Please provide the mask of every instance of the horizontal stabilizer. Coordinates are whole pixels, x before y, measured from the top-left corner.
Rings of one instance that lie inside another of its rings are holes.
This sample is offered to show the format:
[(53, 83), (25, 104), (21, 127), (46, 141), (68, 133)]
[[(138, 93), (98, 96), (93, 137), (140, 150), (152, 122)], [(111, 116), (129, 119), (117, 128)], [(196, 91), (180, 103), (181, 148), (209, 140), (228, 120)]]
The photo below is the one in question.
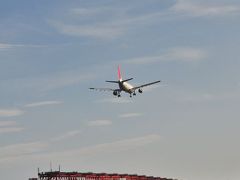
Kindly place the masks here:
[(129, 81), (133, 79), (134, 78), (128, 78), (130, 79), (122, 80), (122, 82), (124, 82)]
[(105, 82), (114, 83), (119, 83), (119, 81), (107, 81)]
[(117, 90), (118, 92), (118, 89), (106, 88), (88, 88), (91, 90), (104, 91), (113, 91)]

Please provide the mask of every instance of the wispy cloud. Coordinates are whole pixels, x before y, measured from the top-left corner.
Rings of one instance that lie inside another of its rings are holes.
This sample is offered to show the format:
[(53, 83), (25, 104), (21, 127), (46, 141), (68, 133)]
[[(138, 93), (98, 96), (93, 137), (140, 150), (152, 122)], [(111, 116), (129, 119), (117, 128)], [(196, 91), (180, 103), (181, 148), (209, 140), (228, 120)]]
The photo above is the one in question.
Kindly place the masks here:
[(11, 145), (3, 147), (0, 147), (0, 161), (10, 160), (16, 158), (21, 157), (26, 155), (30, 155), (34, 153), (38, 153), (43, 151), (44, 150), (45, 150), (48, 145), (48, 144), (41, 142), (32, 142), (30, 143), (24, 143)]
[(222, 5), (210, 3), (204, 3), (200, 1), (196, 2), (189, 0), (177, 0), (176, 4), (170, 9), (178, 13), (182, 13), (186, 15), (198, 17), (201, 16), (208, 16), (206, 17), (213, 16), (226, 16), (240, 13), (240, 6), (236, 5), (237, 4), (233, 5), (223, 4)]
[(24, 130), (24, 128), (20, 127), (0, 127), (0, 134), (3, 133), (11, 133), (20, 132)]
[(15, 121), (0, 121), (0, 134), (7, 133), (13, 133), (20, 132), (24, 130), (24, 128), (22, 127), (17, 126), (17, 122)]
[(189, 102), (187, 103), (192, 102), (193, 104), (193, 102), (197, 103), (195, 102), (208, 102), (214, 100), (216, 98), (215, 95), (208, 93), (204, 93), (202, 94), (194, 95), (190, 95), (181, 97), (181, 101), (185, 102)]
[(74, 9), (70, 9), (69, 11), (71, 14), (81, 16), (79, 17), (85, 16), (89, 17), (90, 16), (94, 16), (102, 12), (103, 9), (97, 8), (88, 9), (86, 8), (72, 8)]
[[(125, 27), (115, 22), (118, 21), (122, 17), (124, 13), (124, 9), (122, 9), (111, 7), (93, 7), (89, 8), (77, 8), (69, 9), (68, 13), (65, 14), (65, 18), (71, 20), (67, 23), (62, 21), (54, 20), (49, 20), (49, 24), (56, 28), (57, 31), (62, 34), (79, 37), (87, 37), (101, 39), (113, 39), (122, 35), (125, 31)], [(78, 19), (75, 22), (74, 19)]]
[[(106, 18), (107, 18), (106, 15), (113, 14), (113, 16), (117, 16), (118, 17), (123, 15), (127, 12), (125, 11), (129, 8), (121, 8), (110, 6), (104, 6), (100, 7), (96, 7), (86, 8), (79, 7), (81, 8), (73, 8), (69, 10), (69, 13), (73, 15), (77, 15), (80, 18), (89, 18), (99, 16), (105, 17), (103, 20)], [(111, 18), (110, 16), (109, 18)]]
[(126, 114), (122, 114), (121, 113), (120, 118), (132, 118), (142, 116), (142, 113), (124, 113)]
[(212, 93), (206, 92), (202, 93), (198, 92), (200, 93), (189, 93), (181, 96), (179, 99), (180, 102), (189, 103), (206, 103), (220, 101), (227, 101), (229, 100), (234, 101), (238, 101), (240, 98), (240, 93), (238, 92), (232, 92), (216, 93)]
[(54, 105), (58, 105), (64, 103), (61, 101), (40, 101), (42, 102), (38, 102), (27, 104), (26, 103), (25, 107), (36, 107), (43, 106)]
[(120, 104), (127, 103), (131, 103), (132, 101), (126, 98), (121, 97), (123, 98), (118, 98), (112, 97), (114, 98), (107, 98), (94, 101), (97, 103), (113, 103)]
[(6, 43), (0, 43), (0, 49), (9, 49), (19, 47), (24, 47), (24, 45), (8, 44)]
[(139, 13), (131, 13), (136, 9), (136, 5), (132, 6), (128, 3), (128, 7), (117, 8), (113, 5), (109, 5), (108, 7), (100, 7), (78, 8), (69, 9), (67, 14), (66, 11), (63, 19), (59, 20), (48, 20), (49, 24), (55, 28), (59, 33), (71, 36), (80, 37), (84, 37), (100, 39), (114, 39), (120, 37), (128, 32), (137, 28), (146, 27), (146, 25), (156, 24), (158, 22), (169, 20), (175, 20), (176, 18), (188, 16), (191, 17), (196, 17), (203, 16), (207, 17), (220, 16), (226, 16), (234, 14), (240, 14), (240, 6), (233, 4), (218, 4), (199, 2), (188, 0), (177, 0), (176, 3), (169, 7), (158, 11), (152, 11)]
[[(19, 143), (6, 146), (2, 147), (0, 147), (0, 162), (2, 162), (14, 160), (17, 158), (19, 158), (33, 155), (37, 154), (38, 157), (40, 153), (43, 153), (48, 150), (48, 147), (52, 145), (50, 144), (58, 141), (66, 140), (67, 139), (75, 136), (79, 134), (81, 132), (77, 130), (74, 131), (70, 131), (62, 135), (51, 139), (46, 141), (40, 141), (24, 143)], [(13, 132), (17, 132), (22, 130), (22, 128), (8, 127), (10, 128), (1, 128), (0, 126), (0, 133)], [(11, 124), (9, 123), (1, 123), (4, 124)]]
[(32, 48), (37, 47), (35, 48), (40, 47), (48, 47), (45, 45), (40, 45), (26, 44), (14, 44), (4, 43), (0, 43), (0, 50), (7, 50), (15, 48), (27, 47), (30, 48), (28, 47)]
[(73, 25), (60, 22), (53, 22), (51, 23), (60, 33), (72, 36), (86, 37), (90, 37), (104, 39), (111, 39), (119, 36), (122, 34), (123, 34), (124, 29), (119, 27), (116, 27), (112, 25), (96, 25), (98, 24), (90, 25)]
[[(61, 75), (61, 73), (46, 77), (41, 78), (37, 79), (39, 80), (38, 83), (40, 84), (36, 84), (36, 86), (38, 85), (42, 87), (38, 87), (44, 91), (60, 88), (76, 84), (93, 78), (95, 76), (92, 74), (82, 74), (75, 72), (63, 72)], [(33, 85), (35, 85), (34, 83)]]
[(115, 152), (124, 151), (147, 145), (156, 142), (157, 142), (162, 138), (157, 134), (152, 134), (144, 136), (120, 140), (118, 141), (107, 143), (98, 144), (93, 146), (82, 148), (81, 148), (77, 150), (73, 150), (73, 153), (86, 154), (95, 154), (102, 153)]
[(0, 109), (0, 117), (9, 117), (20, 116), (24, 114), (24, 111), (23, 111), (19, 109)]
[(206, 51), (205, 51), (202, 49), (190, 47), (175, 47), (177, 48), (173, 48), (169, 49), (162, 54), (162, 55), (153, 56), (149, 56), (134, 58), (129, 59), (121, 61), (124, 63), (131, 64), (147, 64), (154, 63), (162, 61), (173, 61), (190, 62), (194, 62), (199, 61), (205, 58), (207, 55)]
[(18, 124), (15, 122), (17, 121), (0, 121), (0, 127), (6, 126), (10, 126)]
[(128, 7), (117, 8), (113, 6), (103, 7), (79, 8), (74, 8), (69, 10), (69, 13), (65, 13), (65, 19), (68, 19), (70, 21), (67, 23), (60, 20), (48, 20), (49, 24), (56, 28), (57, 31), (62, 34), (74, 36), (79, 37), (87, 37), (101, 39), (114, 39), (119, 37), (127, 32), (132, 27), (143, 26), (141, 25), (147, 24), (158, 16), (163, 14), (158, 12), (150, 13), (145, 13), (137, 15), (130, 14), (132, 8), (136, 8), (136, 6)]
[(153, 143), (159, 142), (161, 138), (160, 135), (156, 134), (151, 134), (147, 135), (133, 138), (124, 139), (112, 142), (106, 143), (97, 144), (92, 146), (84, 147), (76, 149), (61, 152), (53, 153), (55, 154), (50, 153), (50, 154), (43, 155), (43, 157), (49, 157), (47, 156), (54, 157), (52, 156), (61, 157), (66, 157), (64, 158), (75, 157), (81, 155), (96, 155), (104, 153), (113, 153), (130, 150), (133, 149), (140, 147), (146, 146)]
[(137, 149), (135, 148), (146, 146), (150, 144), (159, 142), (161, 138), (160, 135), (156, 134), (150, 134), (143, 136), (137, 137), (124, 139), (116, 141), (105, 143), (97, 144), (95, 145), (68, 150), (57, 152), (46, 152), (48, 147), (51, 145), (49, 143), (41, 142), (34, 142), (18, 144), (15, 144), (3, 147), (0, 147), (0, 162), (3, 163), (13, 160), (16, 162), (16, 158), (20, 158), (24, 157), (26, 160), (28, 156), (29, 161), (30, 160), (42, 158), (40, 159), (59, 158), (57, 157), (66, 158), (74, 158), (79, 155), (90, 155), (88, 156), (96, 155), (100, 155), (103, 153), (115, 153), (123, 151), (131, 150), (132, 149)]
[(180, 61), (189, 62), (193, 62), (201, 60), (205, 58), (207, 54), (203, 49), (196, 48), (190, 47), (175, 47), (177, 48), (173, 48), (167, 51), (163, 58), (167, 60)]
[(87, 72), (85, 73), (81, 71), (80, 73), (79, 70), (74, 70), (76, 71), (72, 71), (60, 72), (52, 74), (44, 75), (40, 77), (33, 77), (17, 79), (3, 81), (0, 87), (3, 88), (7, 87), (13, 89), (17, 89), (19, 93), (19, 91), (25, 91), (23, 92), (30, 91), (35, 91), (42, 92), (49, 91), (61, 88), (78, 84), (94, 78), (96, 75), (92, 73)]
[(60, 141), (68, 139), (72, 137), (74, 137), (80, 134), (82, 132), (78, 130), (72, 130), (74, 131), (70, 131), (63, 134), (57, 137), (52, 138), (52, 139), (50, 140), (55, 142), (56, 141)]
[(107, 126), (112, 124), (112, 121), (108, 120), (93, 120), (95, 121), (90, 121), (88, 122), (88, 126)]

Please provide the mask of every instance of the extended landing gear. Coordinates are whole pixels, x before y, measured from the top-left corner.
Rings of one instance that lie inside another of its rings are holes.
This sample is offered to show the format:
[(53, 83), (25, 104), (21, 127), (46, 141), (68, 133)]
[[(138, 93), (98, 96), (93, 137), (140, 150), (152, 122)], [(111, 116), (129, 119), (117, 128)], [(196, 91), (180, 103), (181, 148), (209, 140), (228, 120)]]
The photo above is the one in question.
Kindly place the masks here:
[(136, 93), (134, 91), (132, 95), (130, 92), (130, 97), (131, 97), (133, 96), (131, 95), (136, 96)]
[(121, 97), (120, 91), (114, 90), (113, 93), (114, 96)]

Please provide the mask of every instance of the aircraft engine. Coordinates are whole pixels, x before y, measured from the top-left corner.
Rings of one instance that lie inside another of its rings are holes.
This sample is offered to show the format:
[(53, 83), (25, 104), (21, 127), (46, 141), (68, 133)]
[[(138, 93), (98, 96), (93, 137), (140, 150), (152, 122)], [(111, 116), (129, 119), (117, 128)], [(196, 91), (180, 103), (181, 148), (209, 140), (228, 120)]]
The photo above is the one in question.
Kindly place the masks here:
[(138, 92), (141, 93), (144, 91), (142, 89), (138, 89)]
[(113, 91), (113, 95), (116, 96), (118, 95), (118, 92), (117, 91)]

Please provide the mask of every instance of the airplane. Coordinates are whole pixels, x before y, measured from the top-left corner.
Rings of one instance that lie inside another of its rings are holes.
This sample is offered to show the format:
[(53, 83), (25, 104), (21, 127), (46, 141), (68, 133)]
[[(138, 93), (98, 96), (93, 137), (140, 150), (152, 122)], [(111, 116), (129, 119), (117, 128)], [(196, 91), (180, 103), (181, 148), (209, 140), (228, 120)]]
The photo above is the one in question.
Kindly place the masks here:
[(130, 94), (130, 97), (135, 96), (136, 96), (136, 91), (137, 89), (139, 93), (143, 93), (143, 92), (142, 88), (148, 86), (161, 82), (162, 81), (156, 81), (149, 83), (138, 86), (133, 87), (130, 83), (126, 82), (129, 81), (133, 79), (134, 78), (131, 78), (123, 80), (121, 74), (120, 66), (118, 66), (118, 81), (105, 81), (109, 83), (114, 83), (118, 84), (119, 88), (118, 89), (106, 88), (88, 88), (91, 90), (108, 91), (112, 91), (113, 95), (119, 97), (121, 97), (121, 93), (122, 91)]

